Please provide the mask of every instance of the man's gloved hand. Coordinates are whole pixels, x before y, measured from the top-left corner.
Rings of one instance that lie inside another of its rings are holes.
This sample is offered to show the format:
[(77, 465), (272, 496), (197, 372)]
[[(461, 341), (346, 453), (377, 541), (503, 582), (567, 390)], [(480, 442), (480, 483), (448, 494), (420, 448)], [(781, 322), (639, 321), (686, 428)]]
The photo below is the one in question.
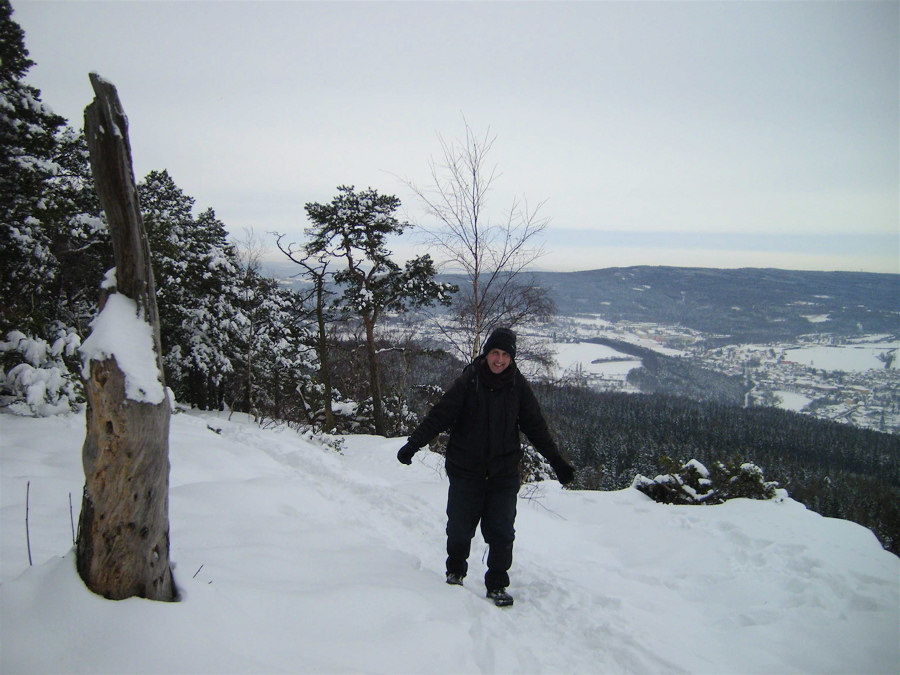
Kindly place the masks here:
[(397, 458), (402, 464), (411, 465), (414, 454), (420, 449), (408, 441), (398, 452)]
[(566, 485), (570, 483), (574, 480), (575, 474), (575, 469), (563, 459), (559, 457), (552, 465), (558, 480), (561, 484)]

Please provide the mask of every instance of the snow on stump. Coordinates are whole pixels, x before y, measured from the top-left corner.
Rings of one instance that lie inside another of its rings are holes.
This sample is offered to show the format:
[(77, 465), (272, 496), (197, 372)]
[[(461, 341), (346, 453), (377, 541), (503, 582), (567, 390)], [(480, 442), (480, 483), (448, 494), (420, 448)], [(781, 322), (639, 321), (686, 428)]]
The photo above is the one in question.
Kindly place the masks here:
[(167, 602), (178, 598), (169, 560), (168, 486), (169, 476), (168, 442), (170, 413), (162, 367), (158, 316), (148, 242), (141, 217), (133, 173), (126, 118), (114, 86), (93, 73), (90, 77), (96, 99), (85, 109), (85, 131), (96, 189), (108, 220), (116, 267), (104, 282), (99, 314), (91, 324), (92, 332), (81, 348), (87, 402), (86, 435), (82, 453), (85, 483), (77, 542), (77, 569), (90, 590), (109, 599), (140, 597)]

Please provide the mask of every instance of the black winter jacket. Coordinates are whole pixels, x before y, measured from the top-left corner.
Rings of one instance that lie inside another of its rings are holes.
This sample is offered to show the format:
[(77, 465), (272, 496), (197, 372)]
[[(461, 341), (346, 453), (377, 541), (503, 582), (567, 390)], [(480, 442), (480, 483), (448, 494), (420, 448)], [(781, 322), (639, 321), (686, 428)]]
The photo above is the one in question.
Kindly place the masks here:
[(484, 357), (478, 357), (460, 376), (431, 409), (408, 440), (417, 447), (423, 447), (441, 432), (451, 429), (446, 454), (446, 470), (449, 475), (477, 478), (488, 478), (517, 474), (523, 453), (518, 432), (523, 432), (532, 445), (554, 466), (561, 460), (556, 444), (551, 436), (537, 400), (526, 378), (517, 371), (514, 361), (507, 367), (516, 370), (506, 383), (492, 387), (489, 382), (496, 379), (484, 375)]

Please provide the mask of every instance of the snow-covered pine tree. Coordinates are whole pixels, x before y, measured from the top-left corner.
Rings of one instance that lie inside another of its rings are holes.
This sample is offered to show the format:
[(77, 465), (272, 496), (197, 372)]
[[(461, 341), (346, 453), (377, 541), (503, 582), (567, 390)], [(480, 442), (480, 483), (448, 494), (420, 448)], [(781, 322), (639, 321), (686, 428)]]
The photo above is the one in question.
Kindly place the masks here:
[(18, 329), (32, 336), (44, 329), (48, 298), (45, 287), (56, 274), (57, 266), (50, 250), (50, 241), (42, 221), (49, 179), (58, 173), (60, 168), (55, 159), (57, 143), (55, 133), (66, 121), (51, 111), (41, 100), (40, 91), (24, 82), (24, 77), (34, 63), (29, 57), (24, 41), (24, 31), (12, 18), (12, 8), (8, 0), (1, 0), (0, 5), (0, 252), (0, 334), (5, 336), (8, 331)]
[(213, 407), (219, 402), (222, 377), (233, 369), (230, 356), (228, 325), (235, 315), (236, 281), (236, 259), (223, 225), (211, 208), (195, 219), (192, 213), (195, 201), (178, 187), (167, 171), (151, 171), (138, 186), (142, 214), (148, 234), (156, 279), (166, 377), (178, 400), (203, 408)]
[(91, 181), (84, 138), (71, 129), (41, 101), (41, 92), (22, 81), (34, 62), (29, 60), (22, 29), (13, 21), (10, 3), (0, 1), (0, 405), (10, 405), (23, 414), (52, 414), (70, 409), (82, 399), (76, 350), (96, 307), (96, 289), (113, 256), (107, 240), (97, 232), (102, 228), (101, 211)]
[(304, 245), (284, 242), (285, 234), (276, 234), (276, 242), (280, 251), (299, 266), (300, 272), (293, 276), (303, 279), (310, 287), (300, 294), (300, 300), (312, 322), (310, 343), (316, 353), (318, 365), (309, 393), (313, 395), (311, 400), (304, 395), (301, 403), (306, 421), (317, 426), (328, 433), (335, 429), (336, 421), (333, 405), (335, 396), (331, 363), (331, 344), (329, 332), (334, 330), (333, 325), (338, 316), (338, 311), (330, 301), (334, 293), (329, 287), (333, 280), (334, 271), (329, 267), (329, 256), (324, 251), (315, 256), (307, 250), (308, 243)]
[(272, 418), (320, 426), (322, 420), (310, 417), (315, 414), (307, 409), (307, 403), (317, 398), (313, 381), (317, 365), (309, 319), (297, 294), (280, 286), (276, 280), (263, 276), (253, 265), (242, 267), (234, 313), (229, 322), (229, 333), (234, 370), (230, 377), (228, 402), (236, 409), (254, 414), (257, 419)]
[(178, 315), (187, 317), (191, 326), (185, 326), (186, 339), (180, 350), (181, 362), (177, 364), (173, 354), (167, 361), (174, 368), (178, 365), (186, 377), (188, 391), (185, 400), (202, 409), (221, 407), (223, 378), (233, 371), (231, 337), (227, 328), (234, 314), (237, 294), (237, 260), (234, 249), (228, 241), (224, 225), (210, 207), (196, 218), (185, 239), (188, 249), (182, 254), (184, 266), (181, 289), (180, 297), (181, 301), (175, 310)]
[(66, 126), (57, 135), (57, 149), (56, 160), (60, 171), (50, 179), (44, 202), (45, 225), (50, 241), (51, 252), (58, 263), (55, 283), (48, 288), (56, 303), (55, 318), (82, 336), (87, 333), (89, 322), (95, 317), (100, 285), (113, 260), (113, 253), (105, 217), (94, 187), (86, 141), (83, 133)]
[(712, 487), (723, 500), (740, 498), (759, 499), (773, 499), (777, 496), (778, 483), (773, 481), (766, 481), (762, 469), (757, 465), (751, 462), (731, 461), (725, 463), (721, 462), (714, 463), (711, 473)]

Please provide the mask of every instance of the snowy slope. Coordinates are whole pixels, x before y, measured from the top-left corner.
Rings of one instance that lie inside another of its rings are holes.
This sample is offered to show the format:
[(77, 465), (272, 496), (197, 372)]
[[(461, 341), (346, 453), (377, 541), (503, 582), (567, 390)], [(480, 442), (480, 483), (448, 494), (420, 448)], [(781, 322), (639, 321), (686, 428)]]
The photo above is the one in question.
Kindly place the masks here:
[[(657, 505), (633, 489), (610, 493), (563, 491), (555, 481), (522, 489), (510, 609), (497, 609), (483, 598), (484, 544), (477, 536), (465, 589), (443, 583), (443, 536), (446, 483), (438, 456), (422, 451), (408, 468), (395, 461), (401, 439), (349, 436), (341, 454), (312, 445), (291, 431), (262, 430), (242, 418), (189, 413), (172, 418), (170, 514), (173, 562), (183, 602), (167, 604), (141, 600), (107, 601), (87, 591), (75, 573), (68, 493), (74, 495), (76, 523), (83, 477), (79, 460), (85, 425), (82, 415), (33, 420), (0, 414), (0, 467), (2, 498), (0, 671), (4, 673), (777, 673), (896, 673), (900, 667), (900, 559), (884, 551), (870, 532), (851, 522), (822, 518), (789, 499), (764, 503), (739, 500), (721, 506), (679, 507)], [(24, 525), (26, 482), (31, 481), (29, 527), (34, 565), (29, 568)]]

